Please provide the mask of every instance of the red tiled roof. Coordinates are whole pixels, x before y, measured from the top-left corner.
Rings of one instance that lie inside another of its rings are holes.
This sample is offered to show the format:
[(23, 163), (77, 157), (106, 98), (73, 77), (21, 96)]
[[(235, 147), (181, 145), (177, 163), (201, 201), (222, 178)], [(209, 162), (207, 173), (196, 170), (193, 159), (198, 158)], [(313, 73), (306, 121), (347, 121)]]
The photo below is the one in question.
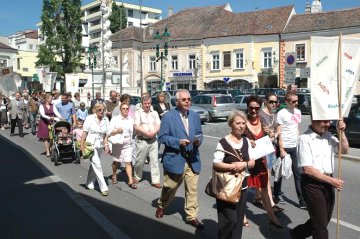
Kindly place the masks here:
[(357, 8), (355, 8), (340, 10), (318, 13), (293, 15), (290, 20), (284, 32), (285, 33), (307, 32), (314, 31), (336, 29), (354, 27), (360, 27), (360, 7)]

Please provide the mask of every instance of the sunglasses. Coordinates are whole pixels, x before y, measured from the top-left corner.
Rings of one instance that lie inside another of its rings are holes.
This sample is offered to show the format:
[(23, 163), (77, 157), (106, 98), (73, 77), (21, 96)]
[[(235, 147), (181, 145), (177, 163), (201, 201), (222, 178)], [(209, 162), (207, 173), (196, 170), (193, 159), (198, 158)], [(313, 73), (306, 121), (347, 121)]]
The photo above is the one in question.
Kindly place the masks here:
[(181, 102), (189, 101), (190, 103), (191, 99), (192, 98), (183, 98), (179, 100), (183, 101)]
[(129, 108), (121, 108), (121, 110), (129, 110)]
[(278, 101), (269, 100), (268, 103), (271, 104), (276, 104), (277, 102)]
[(254, 111), (259, 111), (260, 109), (260, 107), (248, 107), (249, 111), (256, 110)]

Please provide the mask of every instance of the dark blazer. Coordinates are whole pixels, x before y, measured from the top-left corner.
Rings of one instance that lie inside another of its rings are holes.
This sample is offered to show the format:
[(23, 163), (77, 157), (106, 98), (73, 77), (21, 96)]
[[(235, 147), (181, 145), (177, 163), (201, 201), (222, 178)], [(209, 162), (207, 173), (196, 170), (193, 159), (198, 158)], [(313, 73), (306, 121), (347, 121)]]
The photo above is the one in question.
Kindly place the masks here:
[(180, 147), (180, 139), (188, 139), (191, 141), (193, 141), (197, 135), (200, 141), (200, 145), (201, 145), (203, 138), (200, 118), (198, 114), (193, 111), (189, 110), (188, 113), (189, 135), (187, 135), (183, 122), (181, 118), (180, 113), (176, 107), (163, 115), (161, 122), (159, 134), (158, 135), (160, 143), (164, 144), (165, 148), (163, 154), (163, 162), (164, 170), (171, 173), (179, 174), (183, 173), (186, 160), (190, 163), (192, 168), (194, 172), (199, 173), (201, 169), (201, 164), (199, 152), (199, 146), (195, 146), (191, 143), (185, 147)]
[(92, 110), (95, 105), (98, 101), (101, 103), (104, 103), (104, 99), (98, 99), (100, 100), (96, 99), (96, 98), (92, 100), (91, 99), (90, 109), (89, 113), (90, 111), (92, 114)]
[[(161, 107), (160, 104), (161, 103), (158, 103), (154, 105), (153, 108), (154, 110), (158, 112), (160, 119), (162, 118), (161, 114), (164, 113), (164, 112)], [(165, 103), (166, 111), (169, 111), (170, 109), (170, 105), (169, 103)]]

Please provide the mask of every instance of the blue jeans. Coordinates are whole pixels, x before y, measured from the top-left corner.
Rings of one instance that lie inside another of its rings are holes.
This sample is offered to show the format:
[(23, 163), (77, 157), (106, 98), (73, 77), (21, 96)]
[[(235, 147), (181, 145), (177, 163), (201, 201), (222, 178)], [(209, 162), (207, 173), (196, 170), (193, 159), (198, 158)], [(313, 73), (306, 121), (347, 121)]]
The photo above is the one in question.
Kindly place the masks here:
[[(292, 170), (294, 178), (295, 187), (298, 199), (300, 200), (298, 201), (303, 200), (303, 199), (300, 182), (301, 178), (300, 168), (298, 166), (296, 150), (296, 147), (292, 148), (284, 148), (285, 152), (290, 155), (290, 156), (292, 160)], [(274, 182), (274, 197), (278, 197), (282, 192), (281, 193), (282, 178), (280, 178), (278, 182)]]
[(31, 132), (35, 132), (36, 130), (36, 121), (38, 112), (29, 112), (29, 113), (30, 122)]

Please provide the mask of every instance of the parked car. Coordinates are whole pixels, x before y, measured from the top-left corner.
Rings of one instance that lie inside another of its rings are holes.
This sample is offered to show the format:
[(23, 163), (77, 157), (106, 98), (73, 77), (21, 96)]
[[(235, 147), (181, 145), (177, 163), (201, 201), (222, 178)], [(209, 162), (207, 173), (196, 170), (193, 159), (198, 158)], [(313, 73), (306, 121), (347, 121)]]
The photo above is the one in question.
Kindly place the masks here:
[(214, 94), (204, 94), (202, 95), (198, 95), (193, 98), (192, 103), (194, 105), (201, 106), (205, 108), (209, 111), (209, 120), (212, 121), (217, 118), (227, 118), (232, 110), (236, 108), (236, 105), (233, 100), (231, 96), (232, 95)]
[(302, 114), (311, 114), (311, 94), (309, 93), (297, 93), (298, 99), (298, 107), (300, 110)]
[[(203, 107), (194, 105), (192, 105), (189, 109), (199, 114), (200, 118), (202, 124), (209, 121), (209, 113), (207, 109)], [(175, 97), (171, 97), (170, 102), (170, 106), (171, 108), (175, 108), (176, 106), (176, 101)], [(152, 105), (154, 105), (158, 103), (158, 101), (156, 96), (152, 96)]]
[[(343, 118), (345, 123), (346, 123), (345, 133), (349, 142), (349, 144), (353, 147), (360, 147), (360, 100), (356, 103), (352, 104), (348, 117)], [(335, 135), (337, 135), (336, 125), (336, 121), (332, 121), (330, 126), (329, 131)], [(360, 99), (360, 95), (359, 98), (357, 99)]]
[(254, 93), (259, 95), (262, 96), (266, 96), (266, 94), (270, 92), (274, 92), (276, 94), (274, 95), (281, 96), (285, 96), (286, 92), (286, 91), (280, 88), (256, 88), (255, 90), (254, 88)]
[(297, 93), (311, 93), (311, 90), (308, 88), (297, 88)]
[(236, 109), (238, 110), (245, 111), (247, 110), (247, 100), (249, 96), (250, 95), (239, 95), (233, 98), (233, 99), (236, 105)]
[(130, 105), (138, 105), (136, 104), (141, 103), (141, 97), (137, 96), (131, 96), (130, 103)]
[(234, 98), (236, 96), (244, 94), (241, 90), (237, 89), (217, 89), (215, 90), (209, 90), (208, 94), (209, 93), (224, 94), (230, 95)]

